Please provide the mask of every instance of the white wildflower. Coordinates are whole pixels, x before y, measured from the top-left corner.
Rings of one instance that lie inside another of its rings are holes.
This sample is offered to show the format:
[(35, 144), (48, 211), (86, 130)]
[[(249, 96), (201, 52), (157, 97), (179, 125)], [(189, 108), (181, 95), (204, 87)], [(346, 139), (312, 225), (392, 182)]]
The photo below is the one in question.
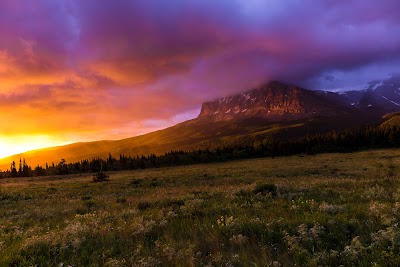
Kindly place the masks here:
[(233, 226), (235, 222), (235, 220), (233, 216), (222, 216), (218, 219), (217, 220), (217, 225), (220, 227), (224, 227)]

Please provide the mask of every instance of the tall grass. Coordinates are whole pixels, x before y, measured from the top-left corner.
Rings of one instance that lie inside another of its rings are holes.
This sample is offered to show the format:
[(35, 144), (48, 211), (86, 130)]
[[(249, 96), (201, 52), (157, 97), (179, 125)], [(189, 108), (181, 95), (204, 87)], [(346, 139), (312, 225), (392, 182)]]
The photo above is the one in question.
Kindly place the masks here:
[(270, 159), (260, 159), (211, 164), (115, 173), (110, 174), (110, 181), (102, 183), (93, 183), (91, 176), (78, 175), (74, 176), (6, 179), (0, 180), (0, 266), (294, 266), (400, 266), (400, 184), (399, 180), (400, 150), (378, 150), (365, 152), (344, 154), (327, 154), (315, 156), (298, 156)]

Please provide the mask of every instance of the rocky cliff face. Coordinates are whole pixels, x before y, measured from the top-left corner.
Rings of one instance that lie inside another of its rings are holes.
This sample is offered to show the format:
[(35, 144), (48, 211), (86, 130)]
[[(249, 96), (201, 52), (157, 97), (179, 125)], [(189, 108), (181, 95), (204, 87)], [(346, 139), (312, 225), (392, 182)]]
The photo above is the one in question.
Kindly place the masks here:
[(292, 120), (321, 115), (328, 116), (337, 114), (344, 111), (337, 107), (341, 104), (328, 98), (328, 93), (319, 93), (301, 88), (296, 86), (287, 85), (277, 82), (271, 82), (258, 88), (249, 91), (245, 93), (232, 96), (203, 104), (199, 117), (211, 117), (214, 121), (229, 120), (236, 118), (255, 117), (262, 117), (272, 121), (285, 120)]

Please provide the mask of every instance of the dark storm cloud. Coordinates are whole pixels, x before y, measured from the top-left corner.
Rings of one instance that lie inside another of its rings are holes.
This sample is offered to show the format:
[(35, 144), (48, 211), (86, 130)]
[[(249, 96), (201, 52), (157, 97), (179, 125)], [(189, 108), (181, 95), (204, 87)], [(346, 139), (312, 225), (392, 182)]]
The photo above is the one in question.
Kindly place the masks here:
[[(9, 106), (4, 103), (11, 100), (21, 108), (12, 111), (14, 117), (22, 122), (26, 114), (38, 114), (61, 107), (56, 115), (68, 122), (72, 130), (90, 131), (90, 122), (86, 129), (82, 129), (82, 122), (79, 118), (83, 111), (88, 118), (96, 117), (97, 125), (104, 121), (104, 128), (111, 124), (113, 128), (123, 127), (129, 122), (141, 123), (149, 119), (168, 120), (179, 114), (198, 108), (203, 101), (245, 90), (272, 78), (297, 84), (314, 89), (344, 89), (397, 70), (400, 59), (400, 2), (388, 0), (382, 1), (370, 1), (352, 0), (348, 1), (274, 0), (230, 0), (210, 1), (181, 0), (161, 1), (143, 0), (127, 1), (70, 0), (50, 1), (40, 0), (33, 2), (7, 0), (0, 3), (0, 101), (1, 115), (9, 111)], [(30, 99), (41, 105), (28, 104)], [(58, 123), (51, 129), (57, 131)], [(40, 88), (47, 88), (47, 94)]]

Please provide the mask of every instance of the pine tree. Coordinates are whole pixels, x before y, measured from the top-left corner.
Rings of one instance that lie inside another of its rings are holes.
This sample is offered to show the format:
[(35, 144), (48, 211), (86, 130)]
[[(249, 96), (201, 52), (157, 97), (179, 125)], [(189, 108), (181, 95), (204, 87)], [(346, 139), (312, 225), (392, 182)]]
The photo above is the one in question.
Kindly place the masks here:
[(20, 157), (19, 163), (18, 176), (21, 177), (23, 176), (22, 167), (22, 161)]
[(18, 173), (16, 167), (15, 161), (14, 160), (11, 164), (11, 169), (10, 176), (13, 177), (17, 177), (18, 175)]

